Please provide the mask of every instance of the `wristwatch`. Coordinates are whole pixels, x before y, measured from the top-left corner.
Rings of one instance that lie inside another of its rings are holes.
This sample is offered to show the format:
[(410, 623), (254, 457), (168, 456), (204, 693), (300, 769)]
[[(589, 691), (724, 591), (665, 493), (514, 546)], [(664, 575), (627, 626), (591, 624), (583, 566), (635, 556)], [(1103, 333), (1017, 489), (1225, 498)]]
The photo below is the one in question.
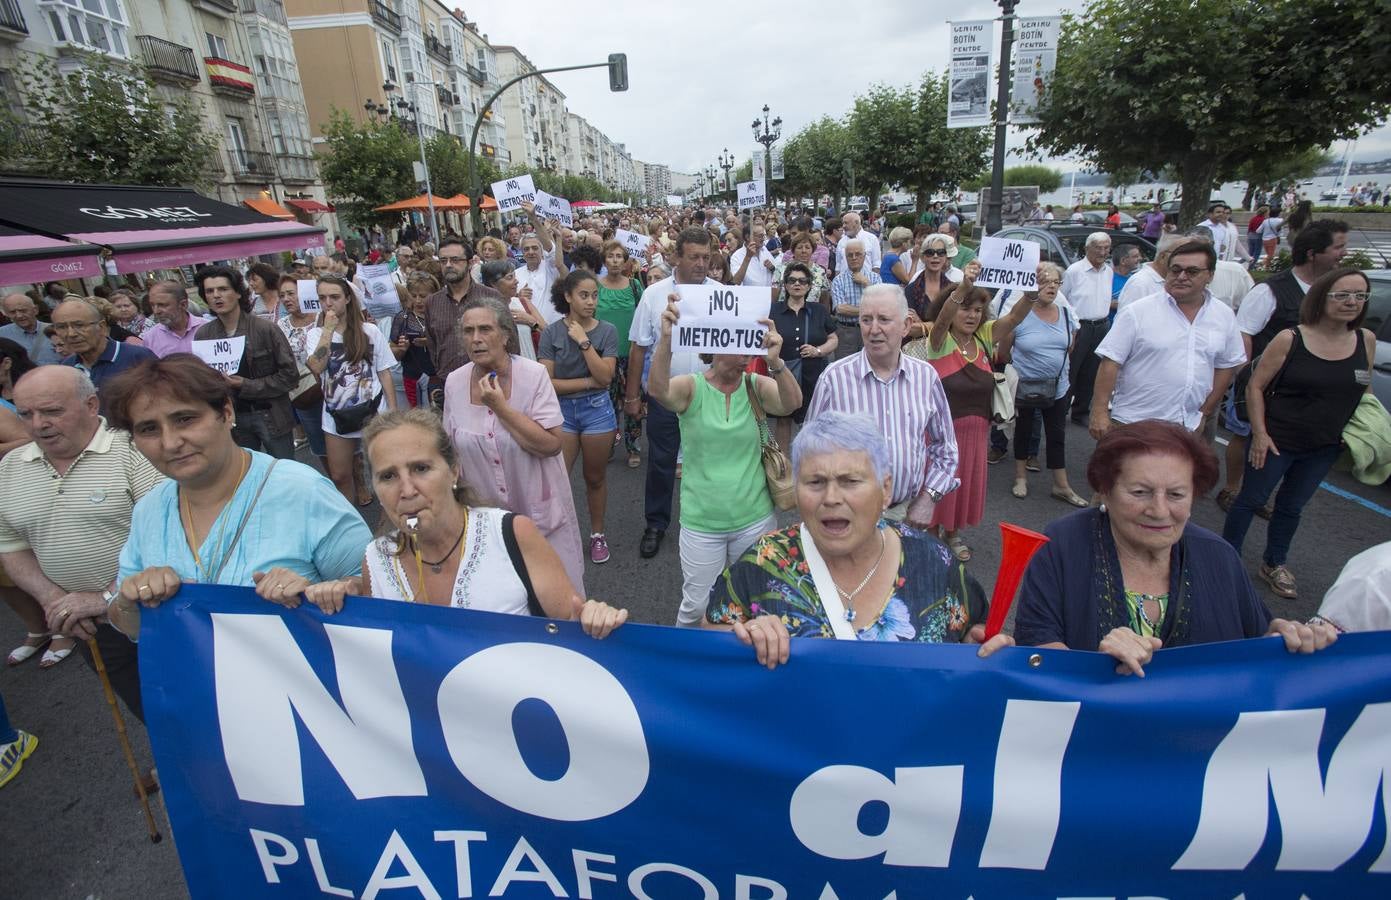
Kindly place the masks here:
[(768, 372), (769, 376), (776, 377), (782, 374), (787, 369), (786, 364), (776, 369), (769, 367)]
[(945, 495), (942, 493), (933, 489), (928, 488), (924, 490), (924, 492), (934, 504), (940, 503)]
[(590, 340), (586, 340), (579, 344), (579, 348), (583, 351), (588, 351), (592, 347), (592, 343)]

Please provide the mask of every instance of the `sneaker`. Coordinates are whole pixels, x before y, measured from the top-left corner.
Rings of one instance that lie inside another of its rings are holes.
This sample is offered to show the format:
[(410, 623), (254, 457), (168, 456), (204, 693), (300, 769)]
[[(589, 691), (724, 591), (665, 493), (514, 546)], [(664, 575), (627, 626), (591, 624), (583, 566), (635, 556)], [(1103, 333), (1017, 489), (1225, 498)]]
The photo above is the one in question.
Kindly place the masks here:
[(1268, 584), (1273, 593), (1287, 599), (1297, 599), (1297, 592), (1296, 583), (1293, 575), (1283, 564), (1272, 567), (1262, 562), (1259, 571), (1260, 577)]
[(1236, 496), (1235, 492), (1227, 489), (1221, 489), (1216, 496), (1216, 502), (1220, 509), (1226, 512), (1230, 512), (1232, 506)]
[(591, 561), (596, 564), (601, 564), (607, 562), (610, 557), (610, 552), (604, 535), (600, 533), (591, 534), (589, 552)]
[(991, 447), (988, 452), (987, 457), (988, 464), (996, 464), (1006, 457), (1007, 450)]
[(6, 785), (20, 771), (23, 761), (29, 757), (37, 746), (38, 740), (35, 736), (19, 729), (17, 739), (0, 747), (0, 786)]
[(1027, 458), (1026, 463), (1026, 471), (1033, 472), (1041, 472), (1042, 470), (1037, 457), (1032, 456)]

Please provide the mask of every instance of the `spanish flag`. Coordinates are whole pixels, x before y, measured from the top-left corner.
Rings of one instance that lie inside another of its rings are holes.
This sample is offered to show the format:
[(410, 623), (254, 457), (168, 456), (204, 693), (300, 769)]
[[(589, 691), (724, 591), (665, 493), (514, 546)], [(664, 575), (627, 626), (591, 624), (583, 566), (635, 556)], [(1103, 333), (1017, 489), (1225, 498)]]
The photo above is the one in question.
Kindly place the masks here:
[(255, 83), (250, 67), (227, 60), (214, 57), (205, 57), (205, 63), (208, 71), (209, 79), (212, 84), (240, 89), (250, 92), (254, 92)]

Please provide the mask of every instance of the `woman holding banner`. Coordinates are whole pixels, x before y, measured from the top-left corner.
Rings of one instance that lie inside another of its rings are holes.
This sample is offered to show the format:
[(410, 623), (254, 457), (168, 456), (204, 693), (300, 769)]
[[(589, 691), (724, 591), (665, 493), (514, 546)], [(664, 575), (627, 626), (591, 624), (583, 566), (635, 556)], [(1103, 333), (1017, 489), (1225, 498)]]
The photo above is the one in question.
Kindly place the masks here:
[(760, 321), (767, 328), (764, 340), (769, 376), (745, 373), (750, 355), (700, 356), (711, 367), (702, 373), (671, 377), (672, 330), (680, 315), (676, 302), (670, 302), (661, 319), (661, 335), (653, 351), (648, 381), (649, 396), (678, 416), (683, 457), (680, 500), (680, 553), (683, 577), (682, 600), (676, 625), (694, 627), (704, 619), (711, 586), (721, 571), (740, 556), (756, 538), (777, 526), (762, 462), (760, 414), (755, 412), (756, 406), (771, 416), (788, 416), (803, 403), (798, 381), (781, 361), (782, 338), (770, 318)]
[(1024, 574), (1014, 632), (1020, 645), (1105, 652), (1115, 658), (1117, 673), (1141, 675), (1159, 648), (1280, 634), (1290, 652), (1313, 652), (1336, 641), (1336, 630), (1324, 622), (1299, 623), (1274, 618), (1257, 595), (1237, 552), (1221, 537), (1190, 522), (1193, 499), (1204, 495), (1217, 483), (1218, 463), (1208, 443), (1179, 425), (1154, 419), (1114, 428), (1099, 440), (1087, 468), (1088, 480), (1104, 501), (1099, 509), (1080, 510), (1050, 524), (1044, 532), (1051, 539), (1033, 557)]
[[(983, 640), (988, 606), (981, 586), (933, 535), (881, 517), (892, 496), (888, 446), (873, 419), (858, 415), (830, 411), (808, 422), (791, 446), (800, 524), (764, 535), (717, 579), (710, 593), (705, 625), (733, 631), (741, 642), (754, 648), (757, 662), (770, 668), (788, 661), (790, 637), (977, 644)], [(1013, 643), (1013, 639), (1001, 633), (978, 649), (980, 657)]]
[(289, 606), (298, 605), (299, 584), (343, 578), (360, 572), (362, 547), (371, 537), (360, 515), (322, 475), (306, 465), (239, 448), (232, 439), (233, 395), (224, 378), (193, 355), (180, 353), (139, 363), (108, 382), (105, 388), (111, 425), (129, 431), (136, 446), (168, 480), (151, 490), (134, 509), (129, 536), (120, 557), (119, 593), (108, 598), (110, 623), (134, 639), (139, 637), (140, 605), (152, 607), (172, 597), (184, 582), (254, 586), (262, 598)]

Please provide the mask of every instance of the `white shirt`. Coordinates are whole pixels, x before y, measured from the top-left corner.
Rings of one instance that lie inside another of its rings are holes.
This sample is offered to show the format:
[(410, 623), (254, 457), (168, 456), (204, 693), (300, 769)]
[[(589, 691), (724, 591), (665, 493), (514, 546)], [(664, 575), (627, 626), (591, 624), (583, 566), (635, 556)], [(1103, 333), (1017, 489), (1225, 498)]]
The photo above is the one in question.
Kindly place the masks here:
[[(1276, 308), (1276, 299), (1268, 284), (1262, 283), (1250, 290), (1241, 302), (1236, 319), (1237, 325), (1241, 333), (1254, 336), (1262, 331), (1269, 322)], [(1306, 295), (1311, 285), (1304, 282), (1295, 275), (1294, 277), (1302, 292)]]
[(1152, 265), (1147, 263), (1135, 271), (1123, 287), (1118, 299), (1118, 310), (1124, 309), (1132, 303), (1150, 295), (1163, 291), (1165, 282), (1164, 277), (1155, 271)]
[(861, 242), (865, 250), (865, 265), (875, 271), (879, 271), (882, 260), (882, 253), (879, 240), (876, 236), (863, 229), (853, 238), (847, 233), (843, 233), (836, 247), (836, 273), (846, 271), (848, 267), (845, 256), (845, 247), (851, 240)]
[(532, 291), (531, 301), (546, 323), (550, 324), (564, 317), (555, 307), (551, 300), (551, 290), (556, 278), (556, 272), (552, 260), (544, 257), (534, 271), (523, 265), (515, 270), (518, 283), (518, 292), (524, 287), (530, 287)]
[(1113, 267), (1108, 260), (1097, 269), (1087, 259), (1083, 258), (1069, 266), (1065, 273), (1061, 287), (1061, 293), (1068, 297), (1081, 320), (1105, 319), (1110, 311), (1113, 280)]
[[(648, 351), (656, 345), (661, 335), (661, 316), (667, 307), (669, 295), (677, 290), (673, 275), (663, 279), (646, 288), (635, 310), (628, 336), (631, 342)], [(699, 360), (699, 353), (673, 353), (670, 370), (672, 376), (704, 372), (709, 366)], [(644, 363), (642, 386), (645, 391), (651, 356), (649, 352)], [(712, 279), (706, 278), (702, 284), (718, 284)]]
[(1244, 266), (1240, 263), (1224, 260), (1218, 260), (1209, 290), (1214, 296), (1233, 309), (1237, 309), (1245, 296), (1253, 289), (1254, 281)]
[(1234, 368), (1247, 360), (1232, 310), (1205, 292), (1205, 300), (1191, 323), (1168, 294), (1162, 291), (1136, 302), (1118, 313), (1110, 330), (1096, 350), (1097, 355), (1121, 365), (1112, 400), (1112, 417), (1119, 422), (1132, 423), (1147, 419), (1162, 419), (1195, 430), (1201, 423), (1201, 407), (1212, 390), (1215, 369)]
[(1214, 244), (1219, 260), (1245, 260), (1250, 258), (1243, 241), (1239, 239), (1236, 227), (1230, 222), (1219, 224), (1212, 222), (1209, 217), (1199, 224), (1212, 232), (1214, 239)]
[[(773, 271), (763, 264), (769, 262), (776, 264), (776, 259), (765, 246), (760, 248), (758, 259), (750, 261), (741, 284), (744, 286), (767, 287), (773, 284)], [(747, 253), (746, 247), (740, 247), (731, 256), (729, 264), (730, 275), (736, 273), (742, 265)]]
[(1323, 599), (1317, 613), (1347, 631), (1391, 630), (1391, 541), (1370, 548), (1351, 558)]

